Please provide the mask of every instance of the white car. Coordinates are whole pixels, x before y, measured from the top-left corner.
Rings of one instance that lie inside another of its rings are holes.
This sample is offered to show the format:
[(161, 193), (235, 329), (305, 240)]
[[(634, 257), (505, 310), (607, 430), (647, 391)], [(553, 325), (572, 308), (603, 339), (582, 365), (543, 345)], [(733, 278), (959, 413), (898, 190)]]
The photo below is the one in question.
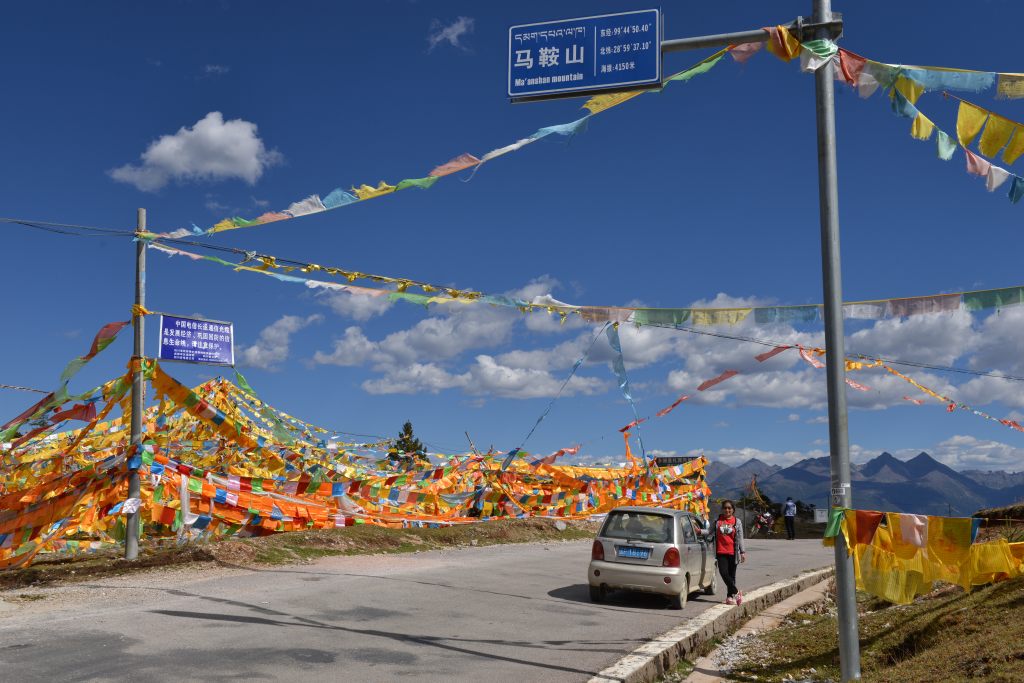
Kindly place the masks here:
[(668, 597), (673, 608), (680, 609), (685, 605), (690, 594), (701, 590), (709, 596), (717, 591), (717, 558), (705, 539), (709, 529), (707, 522), (695, 514), (671, 509), (643, 507), (620, 507), (610, 512), (594, 543), (587, 575), (591, 600), (598, 603), (604, 600), (608, 590), (617, 589), (661, 594)]

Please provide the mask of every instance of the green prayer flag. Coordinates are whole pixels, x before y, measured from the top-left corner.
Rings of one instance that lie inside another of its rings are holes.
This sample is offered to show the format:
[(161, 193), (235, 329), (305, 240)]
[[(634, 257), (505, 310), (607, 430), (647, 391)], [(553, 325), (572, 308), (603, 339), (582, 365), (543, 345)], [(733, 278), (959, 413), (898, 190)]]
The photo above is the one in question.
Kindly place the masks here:
[(688, 81), (693, 77), (707, 72), (711, 69), (727, 54), (723, 51), (722, 53), (712, 57), (692, 67), (674, 75), (667, 79), (669, 81)]
[(425, 306), (427, 306), (432, 297), (427, 295), (408, 292), (392, 292), (387, 295), (388, 300), (391, 302), (401, 300)]
[(940, 159), (947, 161), (951, 159), (957, 148), (957, 142), (950, 136), (941, 130), (936, 129), (937, 152)]
[(832, 56), (838, 51), (838, 47), (832, 40), (826, 39), (817, 39), (801, 43), (802, 47), (812, 52), (819, 57), (825, 59)]
[(634, 309), (632, 321), (637, 325), (678, 325), (683, 324), (689, 321), (691, 316), (691, 309), (641, 309)]
[(189, 477), (188, 482), (188, 490), (192, 492), (198, 493), (202, 493), (202, 480), (194, 477)]
[(823, 537), (828, 538), (839, 536), (841, 526), (841, 522), (845, 514), (846, 508), (830, 508), (828, 522)]
[(410, 187), (415, 187), (421, 189), (428, 189), (439, 180), (440, 176), (429, 176), (424, 178), (406, 179), (399, 182), (396, 187), (396, 191), (404, 190)]
[(251, 485), (252, 491), (260, 493), (264, 492), (263, 485), (263, 479), (252, 479)]
[(65, 367), (61, 374), (60, 379), (61, 382), (67, 382), (83, 367), (88, 363), (89, 359), (79, 357), (70, 361)]
[(254, 397), (257, 397), (257, 394), (249, 384), (244, 376), (235, 368), (234, 372), (237, 384), (242, 389), (247, 393)]
[(1012, 287), (1001, 289), (972, 292), (964, 292), (963, 297), (963, 305), (969, 311), (1000, 308), (1007, 306), (1024, 304), (1024, 287)]

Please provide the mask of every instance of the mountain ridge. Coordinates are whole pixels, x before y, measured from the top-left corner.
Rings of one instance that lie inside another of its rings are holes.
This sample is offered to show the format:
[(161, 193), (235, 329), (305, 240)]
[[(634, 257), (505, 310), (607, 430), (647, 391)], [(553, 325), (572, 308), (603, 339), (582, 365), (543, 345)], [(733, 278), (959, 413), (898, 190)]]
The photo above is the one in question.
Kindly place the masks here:
[[(1024, 473), (995, 472), (982, 474), (978, 471), (958, 472), (923, 451), (913, 458), (902, 461), (886, 451), (864, 463), (851, 465), (851, 480), (855, 508), (939, 515), (969, 516), (979, 509), (1012, 503), (1024, 498)], [(714, 498), (740, 496), (749, 485), (752, 475), (757, 473), (758, 489), (774, 501), (782, 501), (788, 496), (819, 507), (827, 507), (831, 480), (830, 458), (806, 458), (786, 467), (770, 466), (754, 458), (736, 467), (714, 462), (714, 476), (708, 475)]]

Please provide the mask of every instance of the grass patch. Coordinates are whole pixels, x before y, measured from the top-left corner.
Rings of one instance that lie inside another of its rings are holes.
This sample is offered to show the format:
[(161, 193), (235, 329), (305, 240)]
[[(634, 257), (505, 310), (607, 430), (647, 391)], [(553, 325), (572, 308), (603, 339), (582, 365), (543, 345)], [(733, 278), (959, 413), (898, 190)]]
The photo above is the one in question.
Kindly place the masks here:
[(523, 519), (519, 520), (499, 520), (439, 528), (394, 529), (365, 525), (335, 529), (294, 532), (244, 539), (225, 539), (197, 545), (156, 550), (144, 550), (136, 562), (125, 562), (117, 549), (76, 557), (43, 557), (28, 568), (0, 571), (0, 590), (117, 575), (148, 568), (188, 564), (214, 563), (229, 566), (274, 565), (308, 562), (327, 556), (390, 553), (404, 553), (455, 547), (550, 541), (568, 541), (594, 538), (598, 524), (584, 521), (567, 521), (565, 530), (558, 531), (553, 520)]
[[(860, 636), (863, 680), (887, 683), (990, 681), (994, 683), (1021, 681), (1024, 668), (1024, 578), (977, 588), (970, 594), (955, 586), (944, 586), (907, 606), (893, 606), (871, 598), (861, 599)], [(796, 614), (787, 625), (766, 634), (745, 649), (745, 660), (734, 664), (731, 681), (781, 681), (787, 678), (801, 680), (811, 675), (814, 680), (839, 680), (837, 626), (835, 616), (814, 614)]]

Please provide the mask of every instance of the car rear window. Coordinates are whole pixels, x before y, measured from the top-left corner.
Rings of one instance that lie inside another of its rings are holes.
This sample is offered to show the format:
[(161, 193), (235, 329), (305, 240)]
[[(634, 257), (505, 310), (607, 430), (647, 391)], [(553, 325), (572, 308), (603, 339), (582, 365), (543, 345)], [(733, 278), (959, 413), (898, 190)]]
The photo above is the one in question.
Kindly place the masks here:
[(655, 543), (673, 543), (673, 517), (665, 515), (641, 512), (611, 512), (600, 534), (605, 537), (638, 540)]

